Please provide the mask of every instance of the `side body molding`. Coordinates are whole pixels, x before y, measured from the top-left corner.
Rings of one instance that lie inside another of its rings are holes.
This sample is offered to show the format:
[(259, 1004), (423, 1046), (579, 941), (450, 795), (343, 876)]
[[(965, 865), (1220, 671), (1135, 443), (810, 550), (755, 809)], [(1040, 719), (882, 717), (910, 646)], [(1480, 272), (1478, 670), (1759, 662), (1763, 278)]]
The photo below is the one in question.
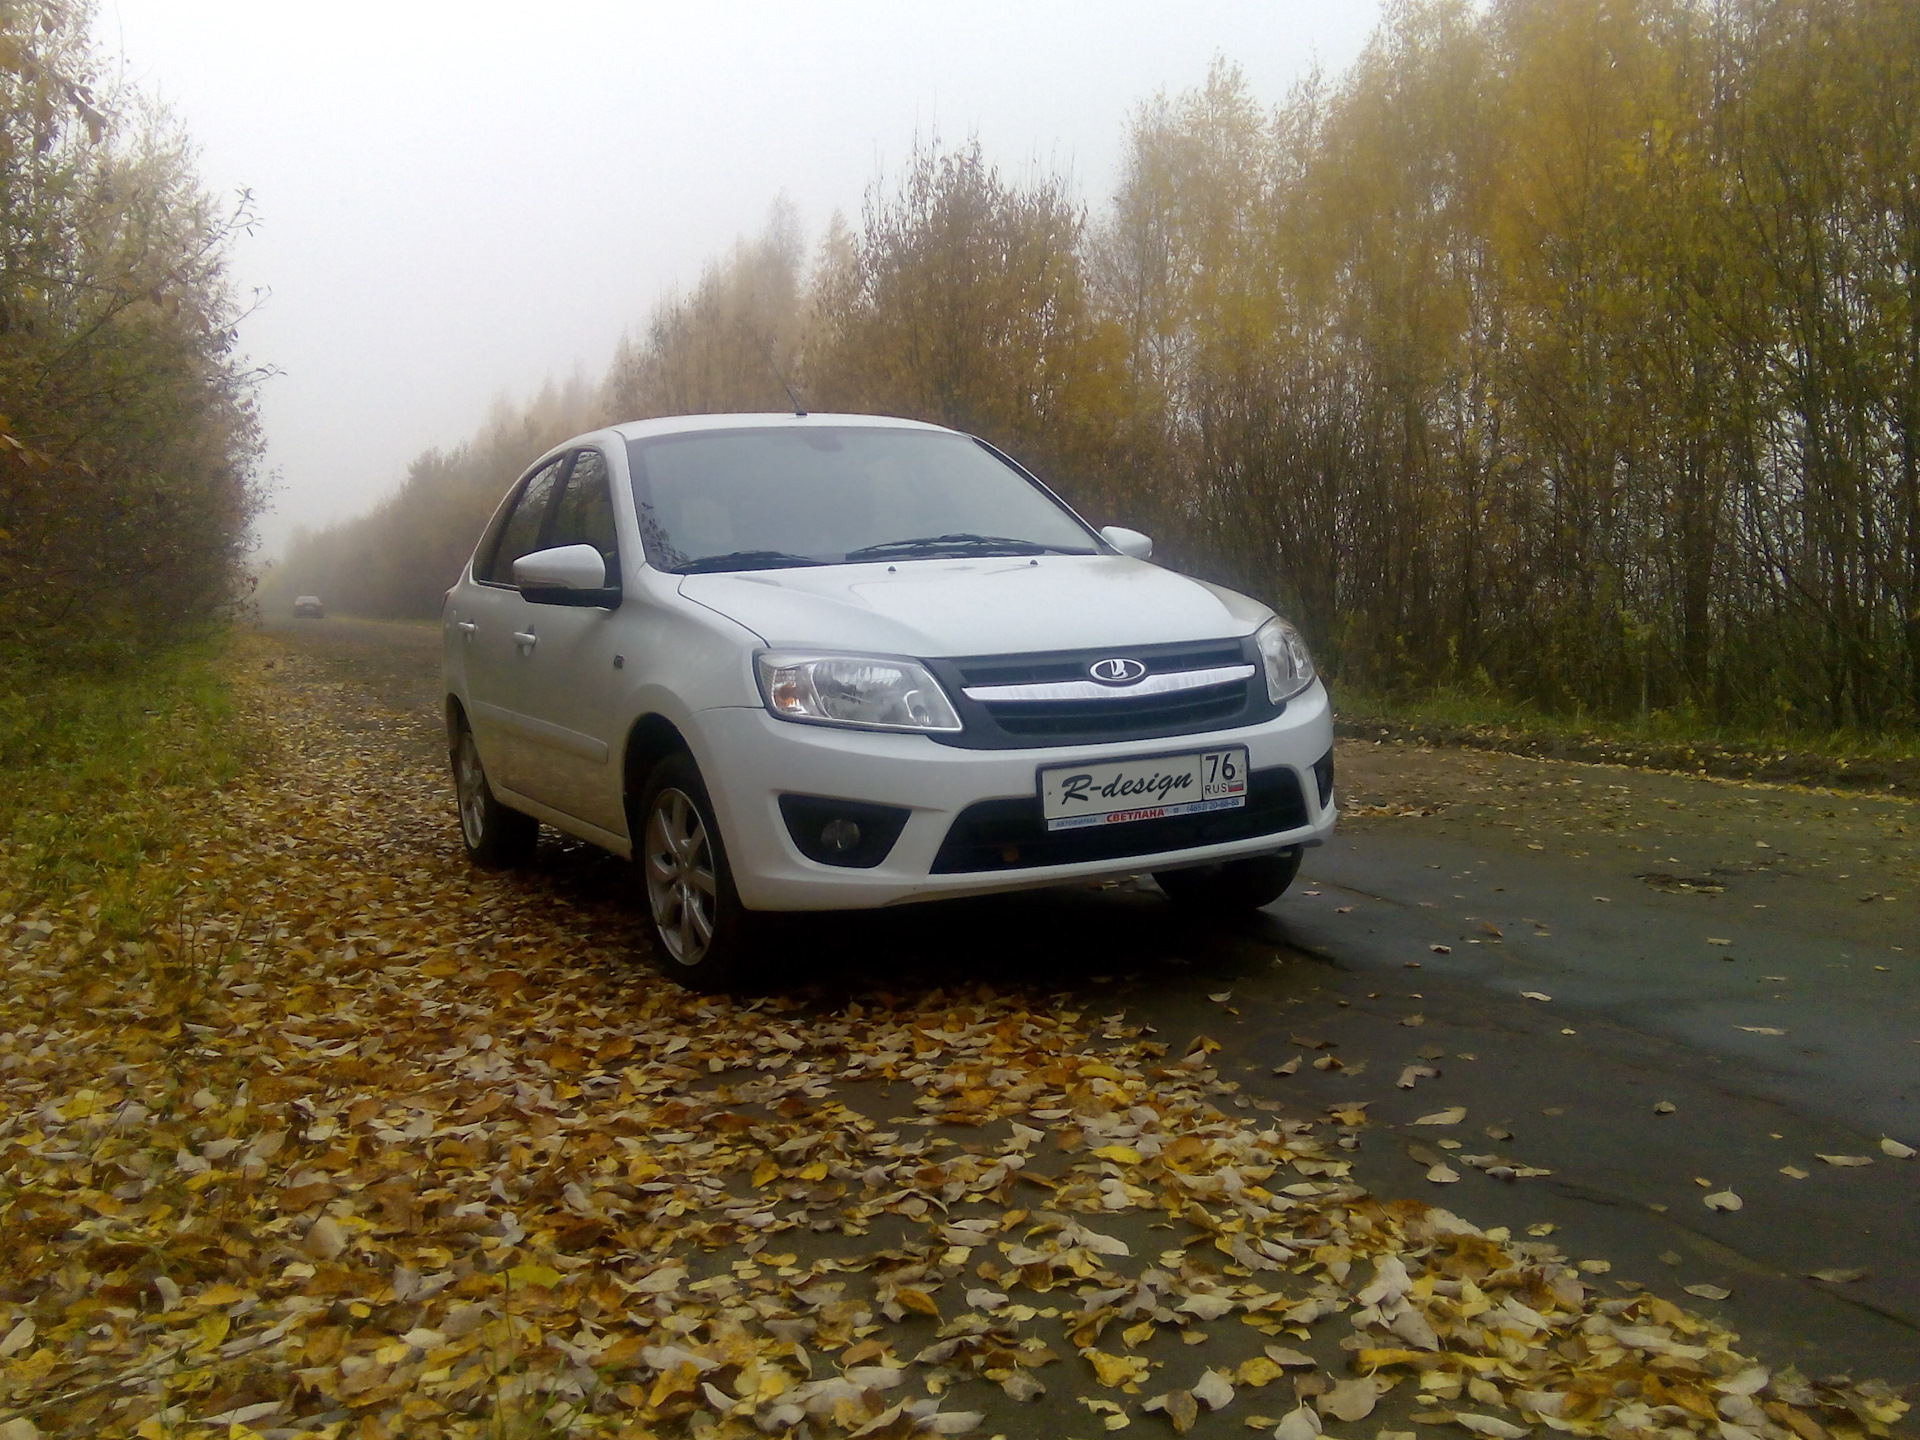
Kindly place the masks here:
[(599, 764), (608, 763), (611, 748), (604, 741), (538, 718), (515, 712), (483, 701), (473, 700), (470, 707), (493, 723), (526, 739)]

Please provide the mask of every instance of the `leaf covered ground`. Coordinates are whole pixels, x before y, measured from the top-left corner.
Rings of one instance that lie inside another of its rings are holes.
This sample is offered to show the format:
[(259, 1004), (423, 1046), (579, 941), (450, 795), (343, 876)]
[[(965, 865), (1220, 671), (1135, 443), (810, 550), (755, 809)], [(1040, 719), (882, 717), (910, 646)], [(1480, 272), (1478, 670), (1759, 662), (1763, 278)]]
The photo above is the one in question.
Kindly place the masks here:
[(864, 1435), (1266, 1431), (1287, 1440), (1431, 1427), (1510, 1440), (1535, 1429), (1635, 1439), (1806, 1440), (1889, 1434), (1907, 1405), (1884, 1385), (1819, 1382), (1741, 1352), (1735, 1336), (1650, 1294), (1603, 1293), (1544, 1237), (1512, 1237), (1419, 1201), (1367, 1194), (1348, 1173), (1367, 1130), (1364, 1106), (1298, 1116), (1244, 1100), (1206, 1036), (1163, 1036), (1069, 995), (958, 983), (852, 995), (695, 996), (650, 972), (631, 909), (578, 906), (539, 877), (478, 873), (462, 859), (441, 769), (395, 735), (418, 725), (256, 642), (237, 682), (265, 757), (216, 790), (178, 797), (180, 902), (144, 935), (104, 924), (90, 893), (41, 891), (12, 874), (0, 968), (0, 1436)]

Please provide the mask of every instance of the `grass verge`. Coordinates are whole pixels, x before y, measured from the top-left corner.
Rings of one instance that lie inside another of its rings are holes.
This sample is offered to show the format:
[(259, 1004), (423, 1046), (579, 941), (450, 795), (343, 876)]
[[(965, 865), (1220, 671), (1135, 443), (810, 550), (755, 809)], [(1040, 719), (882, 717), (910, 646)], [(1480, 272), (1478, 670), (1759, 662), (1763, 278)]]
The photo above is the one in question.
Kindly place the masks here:
[(1588, 716), (1552, 716), (1525, 704), (1457, 689), (1438, 689), (1410, 699), (1337, 683), (1333, 687), (1337, 734), (1347, 738), (1388, 739), (1497, 751), (1533, 757), (1618, 764), (1701, 775), (1920, 797), (1920, 737), (1808, 731), (1763, 732), (1716, 726), (1696, 715), (1661, 711), (1633, 721), (1601, 721)]
[(164, 913), (178, 890), (177, 866), (152, 863), (172, 857), (183, 838), (182, 800), (232, 779), (244, 763), (253, 742), (235, 707), (228, 676), (235, 640), (200, 642), (158, 653), (145, 666), (79, 674), (43, 674), (12, 665), (0, 695), (0, 915), (86, 903), (92, 927), (103, 936), (136, 937)]

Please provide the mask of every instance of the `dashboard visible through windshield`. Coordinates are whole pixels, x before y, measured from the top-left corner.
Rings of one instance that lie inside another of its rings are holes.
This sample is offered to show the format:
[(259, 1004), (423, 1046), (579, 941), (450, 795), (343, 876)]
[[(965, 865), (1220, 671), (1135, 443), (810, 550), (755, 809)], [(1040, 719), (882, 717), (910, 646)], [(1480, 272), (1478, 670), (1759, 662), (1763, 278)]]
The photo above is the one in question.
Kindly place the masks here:
[(688, 573), (972, 555), (1095, 554), (1102, 548), (1084, 524), (1033, 482), (980, 443), (961, 434), (873, 427), (793, 425), (654, 437), (628, 442), (634, 499), (649, 563), (661, 570)]

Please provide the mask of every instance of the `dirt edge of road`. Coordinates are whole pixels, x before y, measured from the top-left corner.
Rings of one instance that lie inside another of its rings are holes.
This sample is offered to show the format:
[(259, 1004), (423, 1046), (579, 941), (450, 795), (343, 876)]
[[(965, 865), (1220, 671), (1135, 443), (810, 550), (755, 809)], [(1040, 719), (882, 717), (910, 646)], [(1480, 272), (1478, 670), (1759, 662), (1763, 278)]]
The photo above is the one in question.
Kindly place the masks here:
[(1920, 758), (1837, 757), (1804, 750), (1756, 751), (1701, 742), (1691, 744), (1673, 741), (1625, 742), (1585, 733), (1573, 735), (1524, 730), (1503, 726), (1478, 726), (1373, 718), (1336, 720), (1336, 734), (1343, 739), (1382, 740), (1511, 754), (1525, 758), (1619, 765), (1649, 771), (1920, 798)]

